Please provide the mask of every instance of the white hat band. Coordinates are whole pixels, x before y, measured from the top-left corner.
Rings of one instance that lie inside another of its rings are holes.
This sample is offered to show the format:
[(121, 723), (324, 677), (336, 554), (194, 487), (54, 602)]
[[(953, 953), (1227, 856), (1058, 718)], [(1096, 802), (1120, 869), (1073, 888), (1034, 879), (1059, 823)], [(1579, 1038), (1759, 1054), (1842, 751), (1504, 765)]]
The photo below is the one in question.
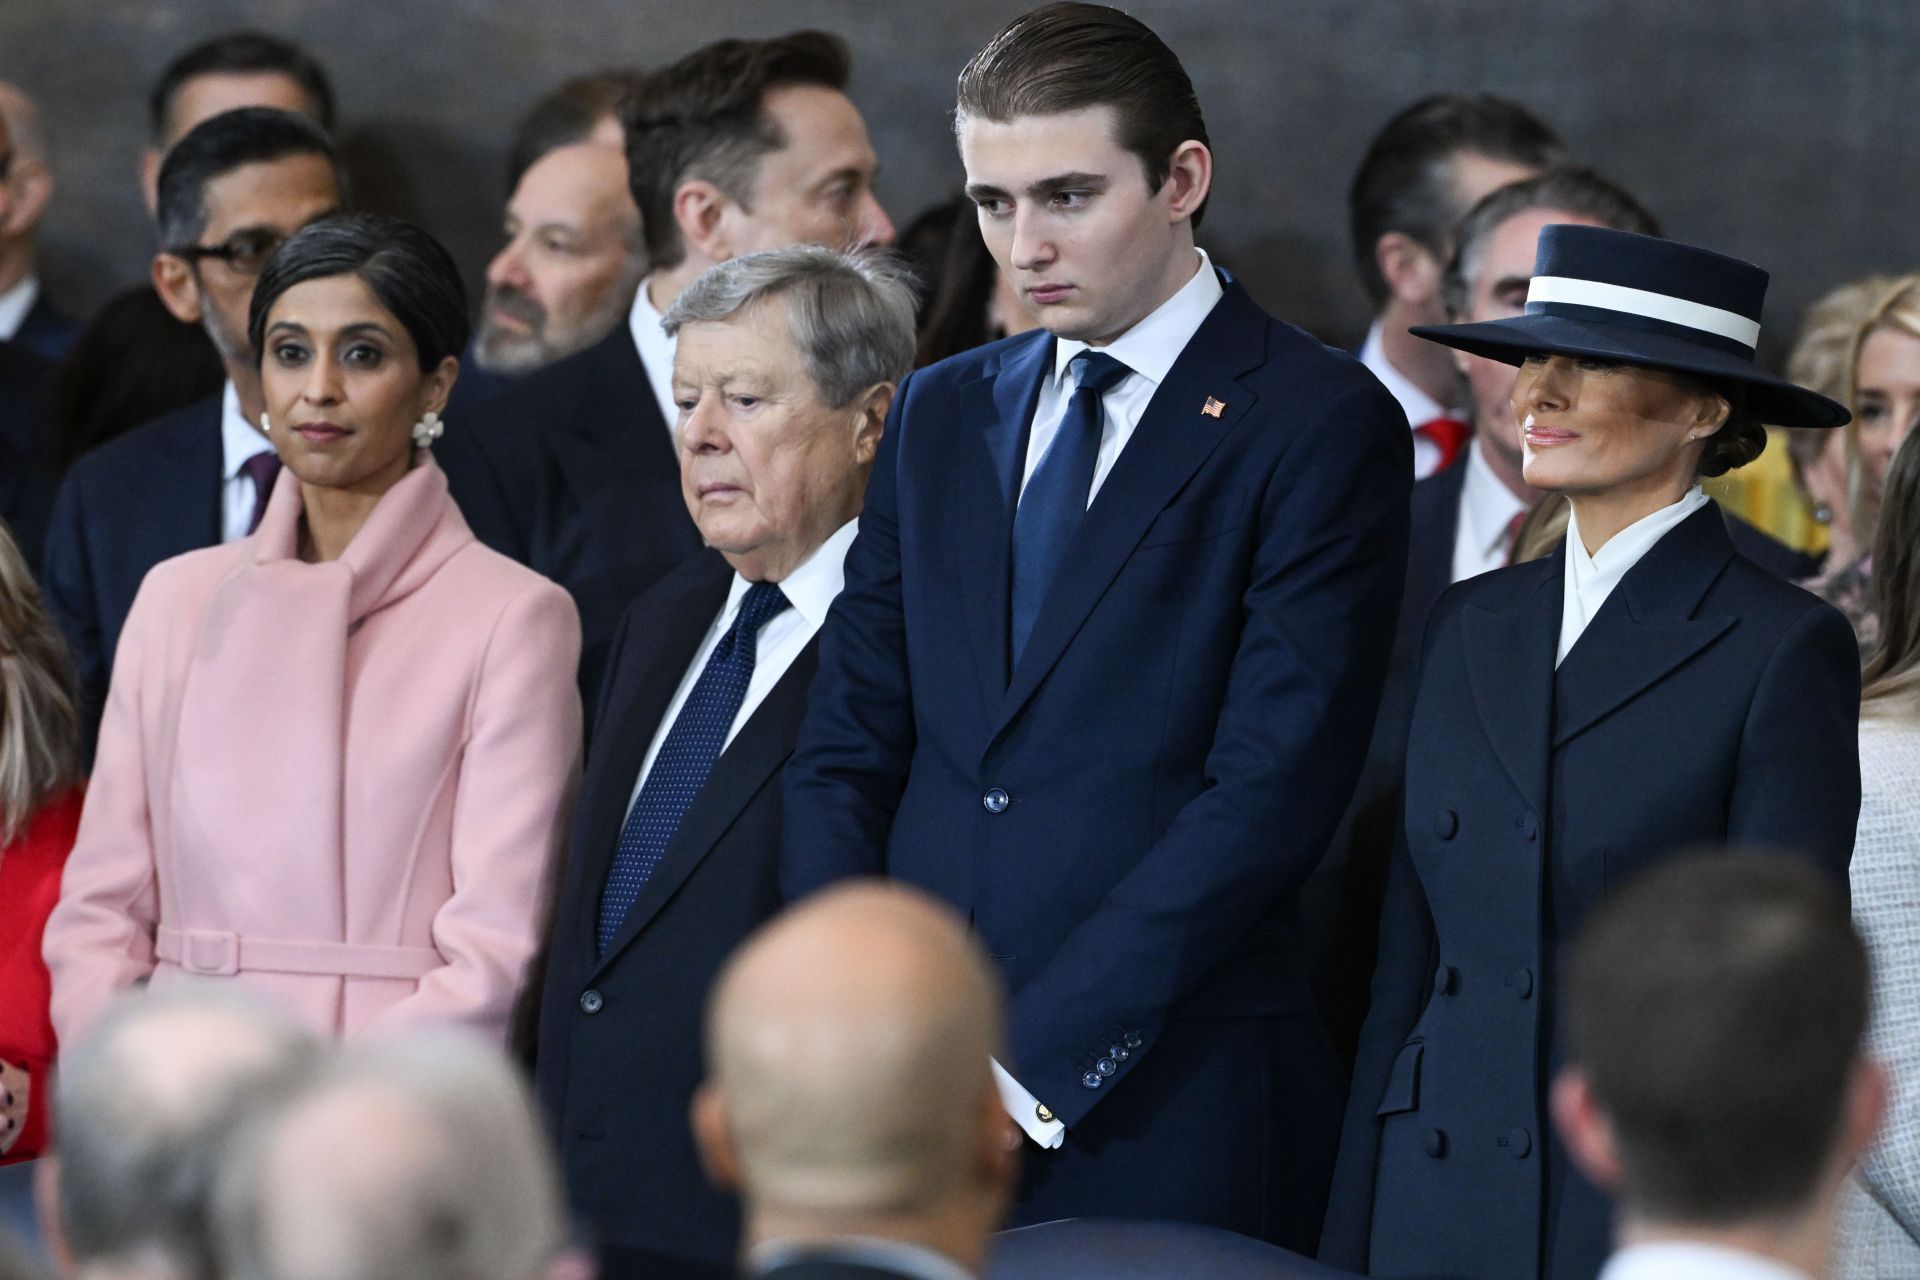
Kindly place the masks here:
[(1528, 303), (1556, 303), (1622, 312), (1694, 329), (1739, 343), (1750, 349), (1757, 347), (1761, 324), (1737, 313), (1664, 294), (1596, 281), (1564, 277), (1534, 276), (1529, 283)]

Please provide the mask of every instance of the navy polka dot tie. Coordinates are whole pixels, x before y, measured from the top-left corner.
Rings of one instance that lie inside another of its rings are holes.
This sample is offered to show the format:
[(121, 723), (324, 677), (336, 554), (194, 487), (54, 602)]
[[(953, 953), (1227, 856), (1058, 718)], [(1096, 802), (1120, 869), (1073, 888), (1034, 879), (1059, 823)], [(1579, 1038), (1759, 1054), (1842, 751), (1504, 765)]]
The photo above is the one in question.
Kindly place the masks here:
[(709, 775), (742, 704), (755, 667), (757, 639), (761, 626), (790, 605), (777, 584), (757, 583), (748, 588), (732, 626), (713, 651), (667, 735), (624, 824), (600, 902), (597, 935), (598, 951), (604, 954), (650, 876), (658, 866), (670, 840)]

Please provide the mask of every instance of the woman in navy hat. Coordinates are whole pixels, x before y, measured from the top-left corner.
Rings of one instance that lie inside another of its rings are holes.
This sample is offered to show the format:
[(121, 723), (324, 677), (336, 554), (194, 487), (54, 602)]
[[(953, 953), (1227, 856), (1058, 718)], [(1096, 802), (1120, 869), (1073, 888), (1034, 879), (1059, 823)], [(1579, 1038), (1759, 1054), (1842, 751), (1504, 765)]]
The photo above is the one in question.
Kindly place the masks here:
[(1813, 860), (1844, 886), (1859, 801), (1857, 652), (1847, 621), (1831, 607), (1740, 557), (1699, 481), (1754, 459), (1766, 441), (1760, 424), (1837, 428), (1849, 417), (1841, 406), (1753, 366), (1767, 276), (1753, 265), (1678, 243), (1588, 226), (1548, 226), (1541, 234), (1526, 313), (1510, 320), (1413, 330), (1434, 341), (1520, 366), (1512, 400), (1528, 484), (1568, 495), (1572, 516), (1560, 553), (1461, 582), (1438, 602), (1429, 621), (1407, 751), (1404, 830), (1388, 886), (1371, 1012), (1363, 1035), (1321, 1256), (1373, 1276), (1592, 1278), (1611, 1248), (1607, 1200), (1568, 1164), (1548, 1122), (1547, 1092), (1560, 1055), (1554, 996), (1558, 956), (1602, 896), (1653, 862), (1694, 845), (1761, 847)]

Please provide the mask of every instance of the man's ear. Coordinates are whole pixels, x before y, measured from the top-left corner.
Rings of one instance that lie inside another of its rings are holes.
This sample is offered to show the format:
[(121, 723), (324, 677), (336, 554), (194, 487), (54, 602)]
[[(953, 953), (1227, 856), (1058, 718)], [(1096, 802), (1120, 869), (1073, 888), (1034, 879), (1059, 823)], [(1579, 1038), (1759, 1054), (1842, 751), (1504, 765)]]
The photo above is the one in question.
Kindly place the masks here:
[(1428, 248), (1403, 232), (1391, 231), (1381, 236), (1375, 245), (1375, 261), (1391, 296), (1397, 301), (1415, 306), (1426, 306), (1438, 295), (1442, 265)]
[(742, 1174), (733, 1143), (730, 1123), (723, 1096), (716, 1085), (709, 1081), (701, 1084), (694, 1094), (690, 1109), (690, 1120), (703, 1171), (711, 1185), (724, 1192), (738, 1193), (743, 1187)]
[(735, 255), (726, 232), (726, 214), (734, 203), (718, 186), (703, 179), (689, 179), (679, 185), (674, 192), (673, 209), (677, 225), (688, 248), (713, 262), (726, 261)]
[(37, 227), (51, 200), (54, 189), (53, 175), (47, 166), (36, 161), (16, 162), (16, 171), (10, 178), (11, 198), (8, 202), (4, 223), (0, 225), (0, 235), (17, 236), (29, 234)]
[(162, 252), (155, 255), (151, 265), (151, 278), (155, 290), (166, 309), (178, 320), (188, 325), (199, 325), (203, 319), (198, 287), (191, 264), (174, 254)]
[(1622, 1176), (1622, 1168), (1610, 1118), (1602, 1110), (1584, 1073), (1570, 1066), (1562, 1071), (1553, 1082), (1550, 1099), (1552, 1118), (1576, 1166), (1597, 1186), (1610, 1193), (1618, 1189)]
[(885, 423), (896, 389), (895, 384), (888, 382), (873, 385), (856, 400), (858, 408), (855, 426), (854, 455), (857, 464), (865, 466), (872, 462), (884, 432)]
[(1191, 218), (1204, 202), (1210, 190), (1213, 167), (1212, 156), (1207, 146), (1195, 139), (1180, 143), (1173, 153), (1164, 190), (1170, 193), (1169, 221), (1174, 223)]

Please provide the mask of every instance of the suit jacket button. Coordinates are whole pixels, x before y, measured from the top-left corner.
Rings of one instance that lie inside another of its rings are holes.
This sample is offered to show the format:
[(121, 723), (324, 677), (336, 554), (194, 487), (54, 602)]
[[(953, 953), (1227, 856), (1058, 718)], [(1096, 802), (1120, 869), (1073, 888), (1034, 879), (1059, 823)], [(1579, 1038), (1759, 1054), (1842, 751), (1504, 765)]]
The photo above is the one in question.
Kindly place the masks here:
[(1434, 815), (1433, 828), (1435, 836), (1442, 840), (1451, 840), (1455, 835), (1458, 829), (1458, 815), (1450, 809), (1441, 809)]
[(1525, 1128), (1516, 1128), (1510, 1131), (1505, 1143), (1511, 1155), (1517, 1159), (1524, 1159), (1529, 1155), (1531, 1147), (1530, 1135)]
[(1083, 1074), (1081, 1082), (1085, 1088), (1096, 1089), (1102, 1084), (1103, 1078), (1099, 1073), (1090, 1070)]
[(596, 1014), (603, 1008), (604, 1002), (601, 993), (594, 989), (589, 989), (579, 997), (579, 1006), (583, 1013), (590, 1015)]
[(1518, 998), (1524, 1001), (1530, 999), (1533, 992), (1533, 976), (1530, 969), (1522, 968), (1509, 975), (1507, 979), (1507, 984), (1514, 992)]
[(1006, 791), (996, 787), (986, 792), (982, 798), (983, 807), (990, 813), (997, 815), (1004, 812), (1010, 804), (1010, 797)]
[(1124, 1043), (1130, 1049), (1136, 1049), (1140, 1048), (1143, 1042), (1142, 1037), (1136, 1032), (1128, 1032), (1124, 1037)]
[(1427, 1131), (1424, 1137), (1424, 1149), (1429, 1156), (1436, 1159), (1445, 1157), (1447, 1147), (1447, 1136), (1443, 1130), (1435, 1128)]
[(1119, 1043), (1115, 1043), (1108, 1048), (1108, 1056), (1116, 1061), (1125, 1061), (1130, 1055), (1129, 1050)]
[(1458, 973), (1456, 967), (1446, 964), (1440, 964), (1436, 971), (1434, 984), (1437, 992), (1444, 995), (1453, 995), (1458, 989)]
[(1117, 1063), (1112, 1057), (1103, 1057), (1095, 1063), (1095, 1071), (1102, 1077), (1111, 1077), (1117, 1070)]
[(1524, 830), (1525, 838), (1529, 843), (1537, 841), (1539, 832), (1538, 820), (1530, 814), (1525, 823)]

